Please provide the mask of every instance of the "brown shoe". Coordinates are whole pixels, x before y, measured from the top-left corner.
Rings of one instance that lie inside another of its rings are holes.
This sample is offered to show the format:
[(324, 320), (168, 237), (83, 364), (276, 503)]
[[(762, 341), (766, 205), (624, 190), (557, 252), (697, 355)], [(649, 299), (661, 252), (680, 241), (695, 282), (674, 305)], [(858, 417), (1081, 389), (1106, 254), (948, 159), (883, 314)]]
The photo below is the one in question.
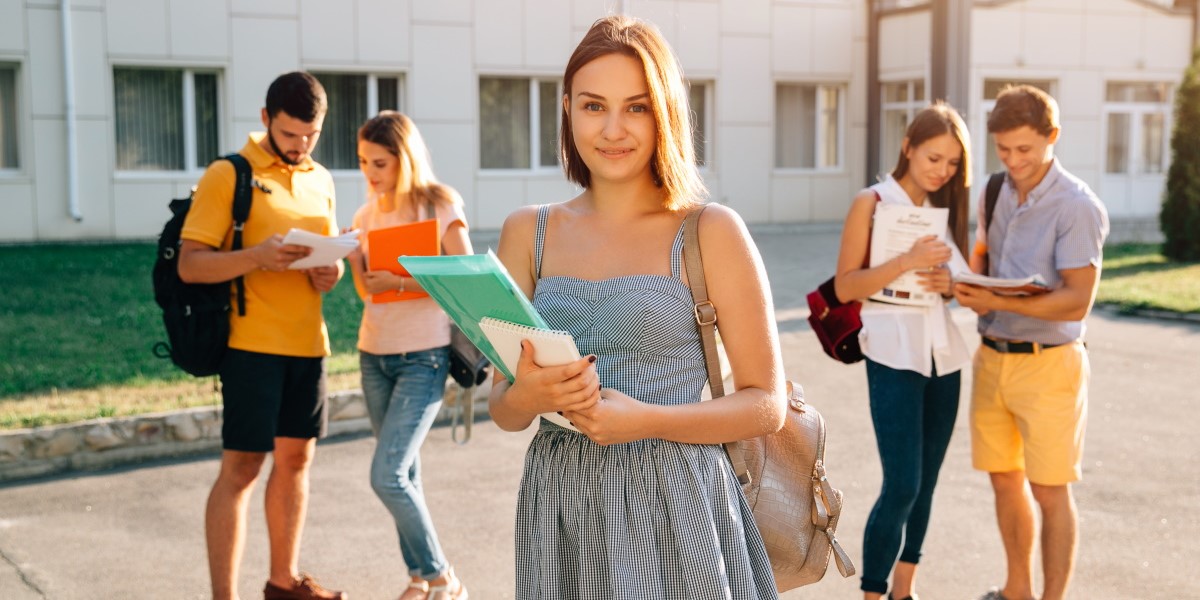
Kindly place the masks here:
[(302, 573), (300, 577), (296, 578), (291, 589), (284, 589), (268, 581), (264, 589), (264, 600), (348, 600), (348, 595), (340, 591), (327, 590), (318, 584), (312, 576)]

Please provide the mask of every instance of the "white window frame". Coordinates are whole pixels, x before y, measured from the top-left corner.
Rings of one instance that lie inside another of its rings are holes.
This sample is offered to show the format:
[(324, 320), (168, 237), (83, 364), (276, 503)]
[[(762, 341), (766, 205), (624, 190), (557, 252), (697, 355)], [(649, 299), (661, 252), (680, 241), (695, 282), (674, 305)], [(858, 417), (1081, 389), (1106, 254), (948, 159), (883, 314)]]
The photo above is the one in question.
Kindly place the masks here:
[[(1104, 81), (1106, 97), (1108, 84), (1167, 84), (1167, 97), (1162, 103), (1142, 102), (1104, 101), (1101, 111), (1102, 151), (1103, 151), (1101, 173), (1108, 176), (1166, 175), (1171, 162), (1170, 145), (1173, 128), (1173, 116), (1176, 87), (1173, 82), (1161, 81), (1143, 81), (1118, 79)], [(1130, 135), (1127, 149), (1127, 171), (1108, 171), (1109, 116), (1113, 114), (1125, 114), (1129, 116), (1130, 124)], [(1164, 115), (1164, 133), (1162, 143), (1163, 166), (1161, 171), (1147, 172), (1143, 150), (1143, 117), (1148, 114), (1160, 114)]]
[(198, 74), (215, 75), (217, 116), (217, 150), (219, 154), (225, 146), (225, 135), (226, 109), (224, 89), (224, 69), (214, 66), (189, 66), (131, 63), (120, 63), (110, 65), (109, 75), (115, 79), (115, 70), (120, 69), (176, 70), (182, 72), (182, 106), (184, 125), (183, 137), (184, 151), (184, 168), (173, 170), (157, 170), (121, 169), (116, 166), (116, 157), (119, 153), (115, 132), (116, 123), (115, 88), (110, 91), (110, 98), (114, 103), (112, 113), (113, 140), (112, 144), (114, 176), (130, 179), (155, 178), (163, 174), (171, 176), (182, 174), (192, 177), (204, 172), (208, 165), (198, 165), (197, 142), (197, 131), (194, 76)]
[[(557, 154), (558, 158), (555, 165), (541, 165), (541, 152), (540, 93), (539, 85), (543, 83), (556, 83), (556, 102), (561, 103), (564, 91), (561, 77), (538, 75), (491, 73), (480, 73), (475, 84), (484, 79), (510, 79), (527, 80), (529, 97), (530, 168), (482, 167), (482, 148), (480, 147), (476, 157), (478, 173), (482, 175), (496, 175), (501, 176), (517, 174), (526, 175), (562, 175), (561, 155)], [(562, 125), (562, 111), (561, 106), (556, 111), (556, 126), (554, 139), (557, 144)], [(477, 121), (481, 128), (483, 117), (477, 95), (476, 107)], [(480, 132), (477, 127), (477, 140)]]
[(561, 101), (563, 94), (563, 84), (560, 78), (546, 78), (530, 77), (530, 133), (531, 137), (530, 150), (530, 171), (537, 172), (561, 174), (561, 158), (557, 159), (555, 165), (541, 165), (541, 130), (540, 109), (541, 96), (539, 87), (540, 83), (555, 83), (556, 87), (555, 97), (559, 107), (556, 112), (554, 141), (558, 141), (562, 117)]
[(402, 113), (406, 113), (406, 98), (405, 94), (406, 86), (406, 77), (404, 73), (391, 73), (374, 72), (366, 74), (367, 78), (367, 110), (369, 115), (376, 115), (380, 112), (379, 101), (378, 83), (380, 78), (391, 79), (397, 79), (396, 102), (397, 105), (395, 110)]
[[(775, 91), (773, 95), (773, 103), (778, 102), (778, 85), (791, 85), (811, 87), (816, 88), (816, 121), (814, 129), (816, 134), (813, 140), (815, 165), (811, 167), (790, 167), (778, 166), (778, 156), (772, 156), (773, 170), (778, 173), (790, 174), (794, 173), (801, 174), (819, 173), (824, 174), (846, 172), (846, 136), (848, 83), (844, 82), (777, 80), (775, 84)], [(823, 154), (822, 145), (828, 134), (824, 119), (821, 117), (827, 107), (822, 92), (831, 88), (838, 91), (837, 123), (837, 136), (838, 154), (835, 165), (821, 165)], [(777, 145), (772, 139), (773, 154)]]
[[(710, 172), (713, 161), (713, 155), (715, 123), (713, 104), (715, 97), (715, 79), (697, 79), (688, 81), (690, 86), (700, 85), (704, 87), (703, 93), (705, 112), (702, 119), (695, 119), (703, 123), (694, 123), (693, 126), (700, 125), (704, 138), (704, 144), (703, 153), (697, 151), (696, 156), (698, 170), (702, 172)], [(693, 115), (696, 110), (692, 109)]]
[[(343, 66), (334, 67), (306, 66), (306, 71), (312, 73), (329, 75), (366, 77), (366, 114), (368, 119), (379, 114), (380, 109), (379, 105), (378, 90), (380, 78), (397, 80), (396, 101), (396, 110), (405, 114), (407, 104), (406, 100), (407, 78), (406, 73), (398, 71), (364, 71), (348, 70)], [(350, 174), (359, 174), (359, 169), (356, 162), (355, 167), (340, 167), (334, 168), (323, 164), (334, 176), (343, 177)], [(328, 143), (329, 139), (324, 139), (320, 144)], [(355, 132), (359, 125), (355, 125)]]
[[(929, 104), (928, 97), (928, 79), (922, 76), (918, 76), (880, 82), (880, 125), (886, 124), (886, 115), (891, 111), (905, 111), (906, 125), (911, 123), (916, 114)], [(880, 170), (889, 170), (894, 166), (893, 162), (899, 154), (899, 146), (891, 147), (883, 142), (881, 134), (880, 145)], [(885, 86), (905, 84), (907, 101), (887, 102)], [(921, 90), (921, 97), (917, 100), (915, 92)]]
[(22, 74), (24, 66), (20, 61), (0, 59), (0, 69), (11, 70), (13, 74), (13, 121), (10, 125), (15, 137), (16, 167), (8, 167), (0, 166), (0, 177), (9, 178), (23, 174), (27, 162), (24, 144), (23, 113), (24, 103), (22, 97)]

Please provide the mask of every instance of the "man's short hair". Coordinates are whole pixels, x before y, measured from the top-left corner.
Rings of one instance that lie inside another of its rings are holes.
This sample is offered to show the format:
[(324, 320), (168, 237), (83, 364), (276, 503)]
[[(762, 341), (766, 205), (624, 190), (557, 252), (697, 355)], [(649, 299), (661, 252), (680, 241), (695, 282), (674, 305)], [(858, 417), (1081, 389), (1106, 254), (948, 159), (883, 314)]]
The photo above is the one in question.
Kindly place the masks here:
[(307, 72), (296, 71), (283, 74), (274, 80), (267, 91), (266, 108), (268, 117), (273, 118), (281, 111), (298, 120), (309, 123), (326, 114), (328, 104), (325, 89), (315, 77)]
[(1033, 129), (1043, 136), (1049, 137), (1054, 130), (1059, 128), (1059, 110), (1056, 100), (1044, 91), (1031, 85), (1010, 85), (1002, 89), (996, 99), (996, 103), (987, 121), (988, 133), (1001, 133), (1027, 126)]

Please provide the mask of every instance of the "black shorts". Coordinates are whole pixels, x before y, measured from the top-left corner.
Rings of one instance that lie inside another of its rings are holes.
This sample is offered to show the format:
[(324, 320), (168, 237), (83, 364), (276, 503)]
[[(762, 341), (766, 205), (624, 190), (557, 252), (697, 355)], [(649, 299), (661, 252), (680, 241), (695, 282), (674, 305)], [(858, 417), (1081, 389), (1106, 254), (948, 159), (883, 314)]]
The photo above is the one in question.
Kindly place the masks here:
[(326, 403), (326, 382), (323, 357), (296, 357), (250, 352), (231, 348), (225, 353), (220, 370), (224, 410), (222, 430), (223, 449), (251, 452), (270, 452), (274, 450), (274, 437), (307, 439), (324, 437), (327, 426)]

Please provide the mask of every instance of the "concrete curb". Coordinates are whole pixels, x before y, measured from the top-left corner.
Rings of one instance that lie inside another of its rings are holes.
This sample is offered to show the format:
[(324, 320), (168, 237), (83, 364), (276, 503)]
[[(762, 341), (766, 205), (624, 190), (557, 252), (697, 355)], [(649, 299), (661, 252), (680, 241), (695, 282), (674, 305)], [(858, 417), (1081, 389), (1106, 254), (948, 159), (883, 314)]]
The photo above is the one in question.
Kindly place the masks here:
[[(75, 423), (0, 432), (0, 484), (75, 471), (91, 471), (167, 458), (175, 458), (219, 453), (221, 446), (221, 407), (198, 407), (183, 410), (132, 416), (96, 419)], [(330, 394), (328, 401), (328, 437), (369, 433), (370, 425), (360, 389)], [(443, 405), (435, 421), (435, 427), (450, 425), (461, 389), (451, 382), (447, 387)], [(472, 400), (476, 415), (487, 415), (487, 385), (473, 388)]]

